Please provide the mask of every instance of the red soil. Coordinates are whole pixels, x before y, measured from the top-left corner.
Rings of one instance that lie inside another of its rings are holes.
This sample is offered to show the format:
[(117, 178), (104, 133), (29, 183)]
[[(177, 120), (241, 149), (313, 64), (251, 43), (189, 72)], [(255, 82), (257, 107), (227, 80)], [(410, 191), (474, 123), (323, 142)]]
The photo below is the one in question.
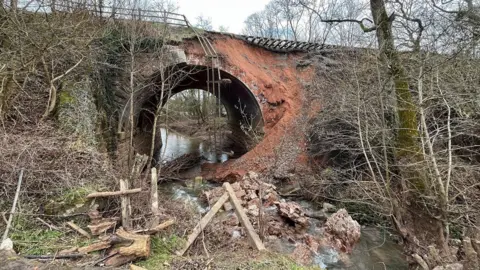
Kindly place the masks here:
[[(308, 81), (312, 73), (310, 69), (296, 69), (296, 61), (303, 55), (294, 53), (286, 54), (275, 53), (248, 44), (244, 41), (229, 37), (216, 35), (213, 39), (213, 44), (219, 55), (223, 56), (222, 68), (242, 80), (260, 101), (262, 96), (268, 102), (260, 102), (263, 114), (265, 135), (263, 140), (252, 150), (240, 158), (217, 168), (216, 174), (217, 178), (223, 178), (228, 175), (235, 174), (251, 170), (258, 171), (264, 171), (270, 167), (274, 156), (275, 148), (280, 145), (285, 136), (295, 136), (299, 147), (303, 148), (305, 137), (289, 132), (304, 112), (303, 106), (306, 106), (305, 95), (300, 79)], [(196, 59), (201, 62), (204, 54), (199, 44), (192, 41), (185, 47), (189, 59)], [(297, 157), (298, 162), (306, 163), (305, 154)]]

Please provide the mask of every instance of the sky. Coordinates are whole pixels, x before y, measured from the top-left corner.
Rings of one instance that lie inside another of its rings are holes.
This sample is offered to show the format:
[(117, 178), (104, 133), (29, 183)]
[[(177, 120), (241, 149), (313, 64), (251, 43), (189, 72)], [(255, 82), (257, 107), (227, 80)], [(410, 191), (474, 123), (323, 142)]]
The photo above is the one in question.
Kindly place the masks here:
[(178, 14), (184, 14), (191, 23), (195, 24), (197, 17), (201, 15), (207, 18), (211, 18), (215, 30), (218, 30), (219, 26), (222, 25), (228, 27), (228, 32), (241, 34), (242, 30), (244, 27), (243, 23), (248, 16), (254, 12), (261, 11), (270, 0), (177, 0), (179, 8)]

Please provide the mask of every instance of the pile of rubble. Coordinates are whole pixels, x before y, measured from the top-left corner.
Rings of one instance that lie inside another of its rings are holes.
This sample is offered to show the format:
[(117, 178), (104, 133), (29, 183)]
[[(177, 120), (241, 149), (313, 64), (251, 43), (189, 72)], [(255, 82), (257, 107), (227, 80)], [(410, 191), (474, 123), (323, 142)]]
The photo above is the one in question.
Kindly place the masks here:
[[(286, 239), (296, 245), (292, 255), (297, 261), (304, 263), (311, 262), (317, 251), (322, 247), (328, 246), (342, 252), (350, 252), (355, 244), (360, 240), (360, 225), (350, 217), (345, 209), (341, 209), (334, 213), (336, 208), (326, 202), (322, 210), (315, 212), (308, 212), (298, 203), (282, 199), (275, 185), (262, 181), (256, 173), (250, 172), (245, 175), (241, 181), (231, 184), (236, 196), (240, 201), (248, 216), (251, 223), (260, 227), (259, 222), (263, 222), (264, 235), (267, 240), (278, 238)], [(225, 191), (221, 186), (204, 192), (202, 198), (210, 205), (215, 204)], [(233, 238), (239, 237), (240, 226), (235, 214), (228, 214), (224, 224), (228, 226), (227, 231), (231, 232)], [(225, 212), (229, 213), (233, 212), (233, 207), (229, 201), (223, 205)], [(307, 233), (313, 228), (318, 233), (314, 235)], [(312, 222), (312, 218), (321, 222)], [(260, 217), (262, 211), (264, 218)], [(327, 213), (333, 213), (330, 217)]]
[[(301, 206), (294, 202), (287, 202), (281, 199), (278, 193), (275, 185), (261, 181), (257, 173), (249, 172), (244, 176), (242, 181), (231, 184), (236, 196), (240, 201), (250, 219), (253, 224), (257, 224), (259, 218), (261, 208), (263, 208), (264, 216), (267, 221), (267, 232), (271, 235), (277, 235), (281, 234), (280, 228), (282, 224), (293, 225), (294, 228), (301, 229), (306, 229), (309, 225), (309, 220), (305, 212)], [(213, 205), (225, 191), (222, 187), (218, 187), (203, 193), (203, 198), (209, 205)], [(228, 212), (234, 209), (230, 202), (226, 202), (223, 206), (224, 210)]]

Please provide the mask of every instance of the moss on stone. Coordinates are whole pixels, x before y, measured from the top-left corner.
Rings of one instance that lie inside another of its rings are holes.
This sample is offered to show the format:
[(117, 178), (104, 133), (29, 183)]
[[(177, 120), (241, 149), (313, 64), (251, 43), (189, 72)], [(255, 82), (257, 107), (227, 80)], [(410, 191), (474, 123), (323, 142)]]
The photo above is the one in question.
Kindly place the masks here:
[(81, 150), (90, 147), (95, 147), (97, 144), (96, 132), (97, 118), (97, 110), (93, 93), (93, 86), (90, 79), (87, 76), (77, 81), (76, 78), (70, 78), (62, 83), (62, 91), (60, 91), (57, 107), (57, 119), (62, 130), (76, 139), (70, 146), (78, 150)]
[(45, 213), (49, 215), (70, 215), (75, 213), (84, 212), (88, 211), (88, 202), (86, 196), (95, 189), (91, 189), (83, 187), (78, 187), (65, 190), (61, 195), (54, 199), (51, 199), (45, 204), (44, 209)]

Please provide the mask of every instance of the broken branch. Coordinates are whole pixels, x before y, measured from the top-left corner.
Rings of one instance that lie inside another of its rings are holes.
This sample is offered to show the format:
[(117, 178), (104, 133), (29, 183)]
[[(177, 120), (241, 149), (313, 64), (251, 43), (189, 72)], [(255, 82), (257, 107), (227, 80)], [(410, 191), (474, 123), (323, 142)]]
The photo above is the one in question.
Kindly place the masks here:
[(134, 189), (129, 189), (120, 191), (106, 192), (98, 192), (92, 193), (86, 196), (89, 200), (91, 198), (104, 197), (118, 196), (134, 194), (139, 193), (142, 191), (141, 188), (136, 188)]
[(72, 221), (65, 223), (80, 234), (90, 239), (91, 238), (90, 234), (78, 226)]
[(16, 206), (20, 192), (23, 177), (24, 169), (23, 167), (20, 172), (19, 179), (18, 178), (17, 188), (12, 206), (12, 207), (8, 221), (6, 227), (5, 231), (2, 238), (2, 242), (8, 238), (9, 229), (10, 229), (14, 214), (15, 214)]

